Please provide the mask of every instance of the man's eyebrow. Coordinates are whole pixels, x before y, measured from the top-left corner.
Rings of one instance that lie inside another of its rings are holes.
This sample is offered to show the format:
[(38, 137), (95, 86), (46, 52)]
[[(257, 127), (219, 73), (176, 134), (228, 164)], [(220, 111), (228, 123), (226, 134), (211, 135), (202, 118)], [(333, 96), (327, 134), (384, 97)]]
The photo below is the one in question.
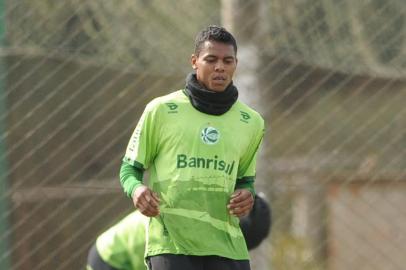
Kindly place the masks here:
[[(210, 54), (209, 54), (205, 56), (203, 57), (205, 58), (218, 58), (218, 56)], [(235, 59), (235, 56), (229, 55), (230, 56), (225, 56), (224, 59)]]

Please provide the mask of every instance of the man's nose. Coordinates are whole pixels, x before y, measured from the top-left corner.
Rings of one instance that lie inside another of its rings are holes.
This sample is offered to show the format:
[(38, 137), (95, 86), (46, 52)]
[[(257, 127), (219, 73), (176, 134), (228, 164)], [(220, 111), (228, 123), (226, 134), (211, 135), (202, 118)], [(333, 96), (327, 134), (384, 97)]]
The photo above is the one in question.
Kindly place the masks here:
[(224, 65), (222, 61), (217, 61), (216, 65), (215, 66), (215, 71), (224, 71)]

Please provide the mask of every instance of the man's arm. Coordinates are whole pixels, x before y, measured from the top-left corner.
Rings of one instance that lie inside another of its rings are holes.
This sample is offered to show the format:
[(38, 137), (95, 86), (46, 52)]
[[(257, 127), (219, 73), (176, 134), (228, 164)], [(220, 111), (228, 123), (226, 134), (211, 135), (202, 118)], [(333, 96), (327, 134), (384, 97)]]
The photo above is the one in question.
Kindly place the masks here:
[(158, 195), (143, 184), (143, 169), (138, 168), (127, 163), (128, 162), (123, 161), (120, 170), (120, 182), (123, 188), (127, 195), (132, 198), (135, 207), (144, 215), (150, 217), (157, 216), (159, 213), (159, 199)]
[(236, 189), (233, 194), (232, 194), (228, 205), (226, 206), (229, 210), (230, 214), (240, 217), (247, 215), (253, 207), (254, 201), (252, 193), (247, 189)]
[(143, 176), (144, 170), (140, 168), (133, 166), (125, 161), (123, 161), (120, 168), (120, 183), (128, 197), (132, 198), (133, 191), (140, 186), (143, 185)]
[(229, 205), (227, 205), (231, 215), (232, 214), (236, 216), (241, 217), (247, 215), (250, 211), (253, 206), (254, 202), (255, 195), (254, 182), (254, 177), (244, 177), (237, 180), (235, 191), (232, 195), (230, 199)]
[(254, 183), (255, 177), (253, 176), (251, 177), (248, 176), (237, 179), (235, 190), (240, 189), (246, 189), (250, 191), (253, 197), (255, 197), (256, 194), (255, 193)]

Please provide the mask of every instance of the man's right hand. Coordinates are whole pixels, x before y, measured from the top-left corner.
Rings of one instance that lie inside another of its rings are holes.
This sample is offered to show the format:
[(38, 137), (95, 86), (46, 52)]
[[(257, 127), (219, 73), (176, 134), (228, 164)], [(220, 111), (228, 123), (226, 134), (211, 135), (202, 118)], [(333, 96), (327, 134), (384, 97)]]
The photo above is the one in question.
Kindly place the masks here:
[(150, 189), (146, 186), (142, 185), (135, 189), (133, 193), (132, 199), (135, 207), (144, 215), (149, 217), (153, 217), (159, 215), (159, 204), (160, 200), (157, 194)]

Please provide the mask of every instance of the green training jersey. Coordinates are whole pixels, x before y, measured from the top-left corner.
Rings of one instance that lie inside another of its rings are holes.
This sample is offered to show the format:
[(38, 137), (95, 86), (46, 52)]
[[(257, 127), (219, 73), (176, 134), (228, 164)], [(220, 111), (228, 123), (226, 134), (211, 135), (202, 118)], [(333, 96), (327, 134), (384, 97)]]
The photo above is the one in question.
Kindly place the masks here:
[(238, 260), (249, 259), (247, 248), (239, 224), (239, 219), (228, 212), (227, 205), (238, 181), (245, 181), (255, 177), (256, 156), (259, 145), (263, 137), (264, 123), (262, 116), (238, 100), (226, 113), (219, 116), (202, 113), (194, 108), (183, 91), (178, 91), (155, 99), (148, 104), (135, 129), (128, 145), (123, 161), (141, 169), (149, 169), (149, 187), (160, 196), (160, 215), (150, 219), (147, 238), (147, 256), (168, 253), (204, 256), (205, 255), (215, 255)]
[(137, 211), (135, 211), (127, 216), (115, 225), (100, 235), (96, 241), (96, 247), (98, 252), (103, 260), (110, 265), (118, 269), (129, 270), (148, 270), (144, 262), (144, 258), (146, 239), (145, 241), (146, 233), (146, 227), (148, 224), (148, 218)]

